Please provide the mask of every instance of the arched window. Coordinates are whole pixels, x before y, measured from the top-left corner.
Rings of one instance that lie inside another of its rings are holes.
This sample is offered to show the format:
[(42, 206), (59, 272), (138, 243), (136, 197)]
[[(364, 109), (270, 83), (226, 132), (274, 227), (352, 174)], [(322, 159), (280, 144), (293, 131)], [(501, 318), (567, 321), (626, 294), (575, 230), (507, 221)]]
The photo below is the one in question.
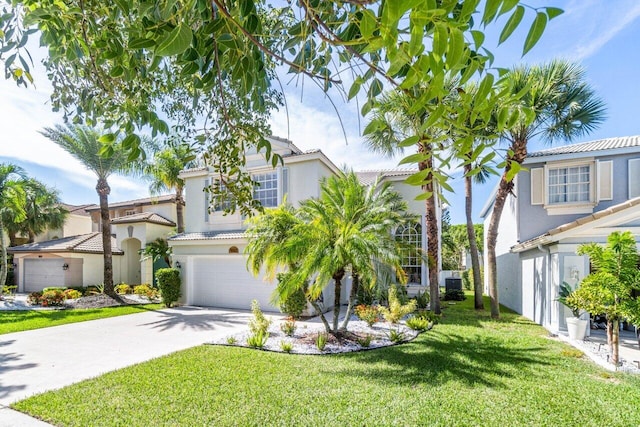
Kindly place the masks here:
[(239, 251), (238, 247), (234, 246), (231, 246), (228, 251), (229, 254), (238, 254), (239, 252)]
[[(407, 275), (409, 283), (421, 283), (422, 273), (422, 260), (419, 252), (408, 248), (404, 248), (401, 253), (401, 258), (402, 267)], [(417, 223), (411, 223), (409, 224), (399, 226), (396, 230), (395, 236), (396, 240), (401, 242), (405, 245), (415, 248), (419, 250), (422, 249), (422, 235), (421, 224)]]

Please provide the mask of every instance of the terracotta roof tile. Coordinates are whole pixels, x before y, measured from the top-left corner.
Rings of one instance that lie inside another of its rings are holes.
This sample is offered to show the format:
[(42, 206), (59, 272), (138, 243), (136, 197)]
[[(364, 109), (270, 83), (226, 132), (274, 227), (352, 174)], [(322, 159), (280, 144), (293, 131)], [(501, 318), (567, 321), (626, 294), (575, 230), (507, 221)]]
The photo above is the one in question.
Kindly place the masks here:
[[(73, 236), (41, 242), (33, 243), (7, 248), (10, 253), (31, 252), (70, 252), (103, 254), (102, 235), (98, 232), (88, 234)], [(112, 255), (123, 255), (124, 253), (116, 244), (116, 239), (112, 237), (111, 241), (112, 251)]]
[(145, 222), (174, 227), (176, 224), (172, 221), (156, 213), (152, 212), (143, 212), (135, 214), (123, 216), (115, 219), (111, 220), (111, 224), (119, 224), (134, 223)]

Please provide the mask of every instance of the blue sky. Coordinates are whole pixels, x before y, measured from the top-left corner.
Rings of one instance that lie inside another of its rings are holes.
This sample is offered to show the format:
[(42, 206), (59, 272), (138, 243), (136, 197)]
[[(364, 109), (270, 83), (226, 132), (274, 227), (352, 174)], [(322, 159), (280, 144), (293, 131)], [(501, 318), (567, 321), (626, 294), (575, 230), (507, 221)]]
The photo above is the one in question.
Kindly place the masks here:
[[(586, 69), (588, 81), (607, 104), (608, 117), (604, 124), (584, 140), (640, 134), (640, 3), (636, 0), (617, 0), (613, 2), (597, 0), (532, 0), (526, 3), (533, 6), (558, 6), (566, 13), (551, 21), (540, 43), (522, 59), (522, 45), (527, 29), (523, 28), (504, 44), (496, 48), (497, 31), (489, 29), (486, 43), (496, 56), (496, 66), (509, 67), (521, 63), (538, 63), (561, 57), (577, 61)], [(50, 88), (41, 66), (35, 72), (37, 89), (18, 88), (10, 81), (0, 80), (0, 162), (11, 162), (21, 165), (32, 176), (58, 189), (64, 201), (73, 204), (96, 203), (95, 178), (74, 159), (38, 133), (43, 127), (62, 122), (61, 116), (50, 111), (48, 100)], [(397, 167), (398, 159), (386, 159), (368, 152), (362, 143), (360, 132), (365, 124), (358, 115), (358, 108), (354, 103), (346, 104), (334, 96), (347, 136), (346, 141), (337, 115), (327, 98), (306, 81), (304, 86), (293, 81), (286, 86), (288, 114), (283, 110), (274, 114), (271, 124), (275, 135), (289, 138), (302, 149), (320, 148), (339, 166), (346, 165), (359, 170)], [(147, 184), (134, 179), (115, 176), (110, 179), (112, 190), (110, 200), (115, 201), (148, 196)], [(463, 183), (459, 173), (454, 173), (452, 184), (457, 193), (447, 195), (453, 224), (464, 222), (464, 196)], [(495, 184), (495, 180), (475, 189), (474, 215), (475, 219)], [(534, 140), (529, 151), (546, 148)], [(285, 75), (283, 84), (289, 83)]]

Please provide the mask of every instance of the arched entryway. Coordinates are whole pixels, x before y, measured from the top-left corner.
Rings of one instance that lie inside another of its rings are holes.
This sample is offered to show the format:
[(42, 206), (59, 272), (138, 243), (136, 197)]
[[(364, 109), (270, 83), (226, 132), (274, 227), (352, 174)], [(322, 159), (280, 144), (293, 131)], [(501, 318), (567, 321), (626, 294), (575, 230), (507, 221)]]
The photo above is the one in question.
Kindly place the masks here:
[(135, 238), (129, 238), (122, 241), (122, 250), (125, 252), (121, 275), (121, 280), (130, 285), (136, 285), (141, 284), (141, 266), (139, 250), (141, 249), (141, 241)]

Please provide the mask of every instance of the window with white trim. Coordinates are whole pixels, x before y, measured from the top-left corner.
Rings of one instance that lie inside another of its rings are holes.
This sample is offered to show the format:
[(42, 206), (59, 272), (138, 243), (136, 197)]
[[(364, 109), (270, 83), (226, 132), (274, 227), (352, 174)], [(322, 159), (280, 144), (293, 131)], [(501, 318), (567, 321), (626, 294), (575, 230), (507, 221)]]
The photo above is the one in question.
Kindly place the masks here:
[(259, 201), (263, 207), (276, 207), (278, 204), (278, 175), (277, 171), (254, 175), (252, 178), (255, 183), (253, 196), (255, 200)]
[(396, 230), (395, 237), (397, 241), (402, 242), (405, 247), (401, 248), (401, 262), (402, 268), (407, 276), (409, 283), (421, 283), (422, 279), (422, 259), (420, 256), (420, 251), (422, 248), (422, 228), (420, 223), (416, 222), (399, 226)]
[(217, 212), (227, 211), (231, 209), (233, 205), (232, 195), (227, 191), (227, 187), (224, 183), (220, 182), (219, 184), (219, 195), (214, 197), (213, 210)]
[(590, 165), (579, 165), (570, 167), (552, 168), (548, 168), (548, 202), (551, 206), (553, 204), (572, 203), (589, 202), (591, 198), (591, 176)]

